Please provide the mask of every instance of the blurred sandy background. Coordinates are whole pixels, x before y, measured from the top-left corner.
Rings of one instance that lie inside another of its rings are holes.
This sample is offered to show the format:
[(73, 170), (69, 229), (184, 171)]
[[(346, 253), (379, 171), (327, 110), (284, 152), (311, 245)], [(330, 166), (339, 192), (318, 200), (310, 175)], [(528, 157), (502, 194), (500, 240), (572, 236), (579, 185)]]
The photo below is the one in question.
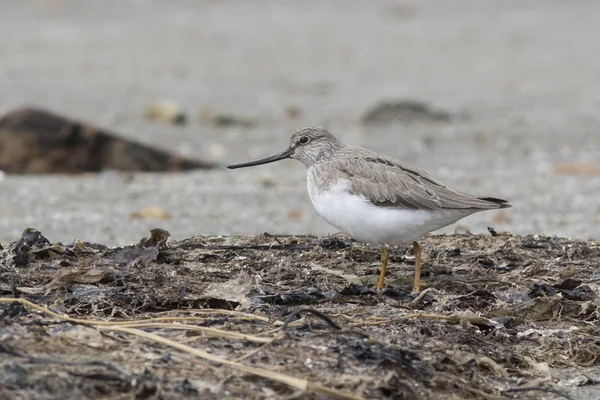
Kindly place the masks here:
[[(310, 1), (134, 1), (0, 0), (0, 115), (20, 105), (38, 106), (121, 133), (127, 137), (176, 152), (226, 165), (269, 155), (285, 149), (291, 130), (304, 125), (325, 125), (343, 141), (368, 147), (418, 166), (457, 189), (509, 199), (515, 206), (507, 212), (479, 213), (458, 223), (474, 232), (484, 232), (488, 226), (517, 233), (535, 233), (600, 239), (600, 142), (600, 2), (592, 1)], [(322, 234), (336, 231), (315, 215), (306, 192), (304, 166), (293, 160), (233, 172), (224, 168), (176, 174), (126, 174), (110, 172), (80, 176), (0, 176), (0, 243), (15, 240), (26, 227), (35, 227), (52, 241), (89, 240), (113, 245), (138, 241), (151, 227), (164, 227), (177, 239), (201, 234), (310, 233)], [(380, 103), (393, 100), (417, 101), (451, 116), (450, 121), (419, 120), (409, 123), (373, 126), (361, 122), (366, 112)], [(148, 105), (162, 99), (178, 103), (190, 119), (185, 127), (147, 119), (145, 115)], [(257, 122), (254, 126), (220, 127), (199, 118), (208, 112), (220, 112)], [(131, 213), (153, 206), (170, 215), (170, 219), (130, 219)]]

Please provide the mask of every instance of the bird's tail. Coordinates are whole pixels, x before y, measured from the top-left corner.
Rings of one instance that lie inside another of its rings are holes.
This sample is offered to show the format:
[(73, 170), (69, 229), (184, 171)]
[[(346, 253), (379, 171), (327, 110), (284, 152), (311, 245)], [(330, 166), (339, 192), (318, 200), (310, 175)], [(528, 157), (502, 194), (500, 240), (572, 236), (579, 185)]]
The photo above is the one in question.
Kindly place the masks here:
[(499, 208), (509, 208), (513, 206), (506, 200), (501, 199), (492, 197), (478, 197), (479, 200), (481, 200), (496, 204)]

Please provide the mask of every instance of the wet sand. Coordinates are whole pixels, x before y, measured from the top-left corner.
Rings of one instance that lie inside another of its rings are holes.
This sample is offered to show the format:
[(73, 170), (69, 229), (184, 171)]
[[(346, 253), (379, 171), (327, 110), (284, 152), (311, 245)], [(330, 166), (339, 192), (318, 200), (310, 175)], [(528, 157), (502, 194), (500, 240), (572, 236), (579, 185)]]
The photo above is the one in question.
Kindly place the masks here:
[[(556, 174), (556, 163), (597, 164), (600, 157), (600, 119), (598, 113), (600, 86), (600, 45), (597, 40), (598, 3), (581, 1), (574, 5), (555, 0), (541, 3), (455, 1), (441, 6), (438, 2), (340, 2), (199, 2), (121, 1), (85, 2), (48, 0), (17, 3), (3, 2), (0, 8), (0, 58), (1, 114), (19, 105), (39, 106), (116, 131), (139, 141), (225, 165), (268, 155), (285, 148), (291, 130), (304, 125), (325, 125), (346, 142), (372, 148), (423, 168), (452, 187), (474, 193), (507, 198), (516, 206), (500, 216), (498, 212), (479, 213), (445, 229), (449, 233), (460, 227), (483, 233), (490, 226), (515, 233), (539, 233), (580, 238), (600, 238), (600, 174)], [(75, 238), (110, 244), (135, 242), (151, 227), (163, 227), (179, 239), (201, 234), (308, 233), (323, 234), (335, 231), (316, 215), (306, 194), (304, 166), (292, 160), (237, 172), (222, 169), (172, 175), (107, 173), (81, 176), (5, 176), (0, 183), (0, 244), (15, 240), (26, 227), (36, 227), (52, 240), (67, 242)], [(449, 122), (424, 121), (380, 127), (368, 126), (360, 121), (367, 110), (381, 102), (394, 99), (419, 101), (453, 116)], [(183, 127), (148, 120), (143, 114), (151, 103), (162, 98), (180, 103), (191, 121)], [(256, 119), (258, 126), (221, 128), (198, 119), (206, 109)], [(158, 207), (173, 215), (170, 220), (129, 219), (130, 214), (146, 207)], [(298, 108), (298, 116), (290, 116), (289, 107)]]

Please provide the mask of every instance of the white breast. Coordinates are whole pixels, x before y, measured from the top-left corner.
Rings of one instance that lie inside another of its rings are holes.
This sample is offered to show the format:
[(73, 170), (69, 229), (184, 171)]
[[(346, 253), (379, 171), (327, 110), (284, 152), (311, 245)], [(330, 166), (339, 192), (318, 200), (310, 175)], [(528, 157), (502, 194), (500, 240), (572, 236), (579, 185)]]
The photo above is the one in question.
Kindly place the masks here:
[(315, 186), (310, 168), (307, 175), (307, 184), (309, 196), (317, 213), (331, 225), (358, 241), (373, 244), (379, 244), (406, 245), (420, 239), (427, 233), (451, 224), (462, 218), (473, 213), (473, 210), (439, 210), (441, 211), (397, 209), (386, 207), (378, 207), (362, 196), (350, 194), (351, 184), (350, 180), (341, 180), (324, 192)]

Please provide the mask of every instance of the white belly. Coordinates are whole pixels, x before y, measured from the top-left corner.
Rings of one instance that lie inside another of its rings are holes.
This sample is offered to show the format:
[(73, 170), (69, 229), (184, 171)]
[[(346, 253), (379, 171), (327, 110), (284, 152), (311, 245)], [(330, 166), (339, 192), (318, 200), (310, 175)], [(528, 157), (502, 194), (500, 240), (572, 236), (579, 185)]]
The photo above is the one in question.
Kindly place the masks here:
[(341, 181), (326, 191), (319, 191), (314, 185), (309, 172), (307, 182), (308, 192), (313, 205), (318, 214), (330, 224), (344, 233), (361, 242), (376, 244), (407, 245), (422, 238), (425, 234), (451, 224), (473, 213), (473, 210), (442, 210), (438, 211), (397, 209), (386, 207), (377, 207), (364, 197), (350, 194), (351, 184), (349, 180)]

